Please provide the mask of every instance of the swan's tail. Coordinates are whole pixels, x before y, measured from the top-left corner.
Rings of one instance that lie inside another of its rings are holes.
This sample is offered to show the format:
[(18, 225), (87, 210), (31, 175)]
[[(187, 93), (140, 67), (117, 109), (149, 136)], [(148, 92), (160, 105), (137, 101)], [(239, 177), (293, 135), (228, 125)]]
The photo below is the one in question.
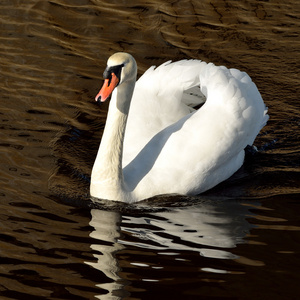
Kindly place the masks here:
[(268, 120), (269, 120), (268, 109), (269, 108), (265, 106), (264, 115), (262, 121), (261, 126), (260, 130), (261, 129), (266, 125)]

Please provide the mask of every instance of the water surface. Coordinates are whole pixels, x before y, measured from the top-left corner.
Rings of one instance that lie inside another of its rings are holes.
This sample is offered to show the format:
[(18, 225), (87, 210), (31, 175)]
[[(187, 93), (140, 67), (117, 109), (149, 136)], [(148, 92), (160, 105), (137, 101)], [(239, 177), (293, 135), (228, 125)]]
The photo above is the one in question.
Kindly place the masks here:
[[(275, 299), (297, 299), (299, 294), (300, 241), (299, 202), (299, 121), (300, 6), (297, 0), (281, 1), (133, 1), (103, 1), (99, 0), (65, 1), (12, 0), (0, 2), (0, 77), (0, 183), (0, 229), (0, 299)], [(89, 199), (89, 177), (104, 127), (108, 105), (98, 107), (93, 100), (102, 83), (102, 74), (108, 57), (116, 51), (130, 52), (137, 59), (139, 76), (151, 65), (158, 65), (168, 60), (195, 58), (246, 71), (257, 85), (269, 109), (270, 120), (255, 142), (260, 153), (247, 156), (244, 166), (231, 178), (205, 194), (195, 197), (171, 196), (159, 197), (131, 206), (104, 202), (94, 207)]]

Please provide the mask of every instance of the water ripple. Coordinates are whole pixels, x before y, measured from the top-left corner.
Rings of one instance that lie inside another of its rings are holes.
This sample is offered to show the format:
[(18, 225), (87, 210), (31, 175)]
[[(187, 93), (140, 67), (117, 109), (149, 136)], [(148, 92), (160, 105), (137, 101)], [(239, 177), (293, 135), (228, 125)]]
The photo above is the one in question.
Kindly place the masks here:
[[(279, 294), (289, 300), (297, 296), (299, 240), (298, 202), (299, 194), (299, 40), (300, 12), (296, 0), (284, 2), (268, 1), (237, 2), (232, 0), (220, 1), (106, 1), (98, 0), (64, 1), (9, 0), (1, 2), (0, 47), (0, 152), (0, 228), (0, 299), (108, 299), (186, 298), (277, 299)], [(255, 142), (260, 152), (248, 156), (243, 167), (229, 180), (201, 196), (192, 198), (175, 195), (156, 197), (135, 205), (127, 205), (104, 201), (94, 207), (89, 196), (89, 177), (105, 123), (107, 105), (100, 107), (94, 103), (94, 97), (100, 87), (107, 58), (116, 51), (128, 51), (136, 57), (139, 75), (152, 65), (158, 65), (170, 59), (195, 58), (247, 71), (256, 83), (269, 109), (271, 118), (268, 125)]]

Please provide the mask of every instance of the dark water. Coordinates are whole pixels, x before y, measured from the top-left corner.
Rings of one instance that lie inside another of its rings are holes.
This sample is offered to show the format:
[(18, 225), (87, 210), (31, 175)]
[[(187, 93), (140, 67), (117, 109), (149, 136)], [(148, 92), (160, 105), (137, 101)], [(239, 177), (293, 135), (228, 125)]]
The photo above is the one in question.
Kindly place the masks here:
[[(300, 188), (299, 164), (300, 82), (299, 72), (300, 52), (300, 5), (298, 0), (279, 1), (195, 1), (137, 1), (65, 0), (41, 1), (1, 0), (0, 5), (0, 92), (0, 227), (0, 299), (145, 299), (299, 299), (300, 237), (299, 200)], [(257, 85), (269, 109), (270, 120), (254, 144), (261, 150), (257, 154), (248, 156), (243, 167), (229, 180), (199, 197), (159, 197), (130, 207), (104, 202), (93, 208), (88, 195), (89, 177), (104, 126), (107, 107), (98, 108), (93, 99), (101, 84), (101, 76), (108, 57), (116, 51), (130, 52), (137, 60), (140, 74), (153, 64), (157, 65), (170, 59), (195, 58), (241, 69), (249, 73)]]

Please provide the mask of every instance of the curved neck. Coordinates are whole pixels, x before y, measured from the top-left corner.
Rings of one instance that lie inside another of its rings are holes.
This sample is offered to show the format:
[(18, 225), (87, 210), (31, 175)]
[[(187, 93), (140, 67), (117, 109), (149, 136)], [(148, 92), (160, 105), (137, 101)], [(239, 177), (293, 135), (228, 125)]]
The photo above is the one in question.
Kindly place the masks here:
[(127, 119), (131, 100), (135, 84), (134, 80), (122, 83), (122, 85), (118, 86), (113, 93), (109, 107), (106, 123), (101, 142), (91, 175), (91, 195), (97, 195), (104, 199), (112, 199), (119, 200), (125, 198), (126, 190), (123, 177), (122, 163), (123, 145)]

